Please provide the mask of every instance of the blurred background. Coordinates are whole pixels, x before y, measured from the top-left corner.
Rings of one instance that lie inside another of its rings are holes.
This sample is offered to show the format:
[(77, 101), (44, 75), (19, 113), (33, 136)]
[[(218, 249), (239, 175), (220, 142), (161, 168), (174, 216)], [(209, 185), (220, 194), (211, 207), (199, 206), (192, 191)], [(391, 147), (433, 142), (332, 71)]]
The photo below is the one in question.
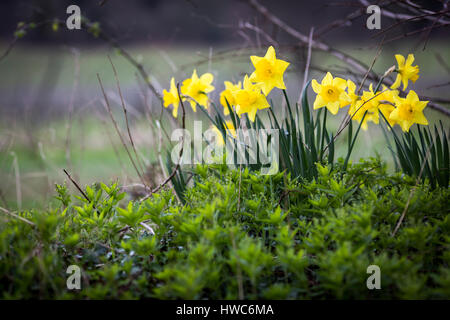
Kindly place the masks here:
[[(144, 0), (87, 0), (83, 1), (41, 0), (2, 0), (0, 4), (0, 205), (12, 209), (51, 206), (54, 193), (54, 183), (66, 180), (63, 169), (67, 169), (81, 185), (102, 181), (107, 182), (117, 180), (125, 186), (139, 181), (125, 149), (106, 110), (97, 74), (101, 77), (115, 119), (125, 139), (127, 130), (116, 81), (109, 57), (115, 66), (128, 113), (129, 127), (149, 184), (157, 185), (163, 176), (159, 167), (159, 156), (168, 142), (167, 136), (178, 123), (163, 108), (151, 88), (161, 94), (173, 75), (178, 83), (191, 75), (193, 70), (214, 73), (216, 90), (210, 96), (217, 102), (225, 80), (237, 81), (252, 71), (249, 55), (263, 55), (270, 44), (275, 46), (279, 57), (291, 63), (285, 80), (291, 100), (297, 101), (303, 84), (309, 46), (285, 30), (295, 30), (308, 37), (313, 27), (314, 40), (320, 41), (370, 66), (383, 40), (382, 50), (372, 69), (379, 75), (395, 64), (394, 54), (414, 53), (420, 69), (420, 79), (408, 88), (443, 108), (449, 108), (450, 48), (449, 15), (446, 1), (369, 1), (382, 7), (381, 30), (368, 30), (366, 26), (368, 1), (278, 1)], [(350, 77), (360, 82), (364, 74), (353, 69), (329, 53), (312, 49), (308, 79), (321, 79), (327, 69), (337, 76)], [(369, 124), (369, 130), (360, 135), (353, 158), (381, 155), (392, 168), (392, 160), (380, 128)], [(81, 30), (68, 30), (63, 23), (67, 18), (66, 8), (72, 4), (78, 5), (85, 19)], [(431, 124), (441, 120), (448, 129), (449, 117), (428, 107), (425, 113)], [(277, 112), (284, 113), (281, 91), (270, 94)], [(204, 120), (204, 128), (210, 125), (204, 116), (189, 109), (186, 118), (189, 124), (195, 119)], [(346, 112), (341, 112), (328, 126), (335, 131)], [(141, 66), (145, 72), (143, 77), (136, 65)], [(273, 24), (273, 15), (282, 23)], [(264, 8), (270, 15), (264, 14), (257, 9)], [(342, 135), (342, 146), (347, 143)]]

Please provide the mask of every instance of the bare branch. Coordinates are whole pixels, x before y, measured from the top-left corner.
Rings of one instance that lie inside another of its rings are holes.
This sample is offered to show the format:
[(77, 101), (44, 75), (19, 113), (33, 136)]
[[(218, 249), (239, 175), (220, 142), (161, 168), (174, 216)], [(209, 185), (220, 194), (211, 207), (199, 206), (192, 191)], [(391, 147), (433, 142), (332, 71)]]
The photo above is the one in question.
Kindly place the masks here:
[(105, 92), (103, 86), (101, 79), (98, 73), (97, 72), (97, 77), (105, 100), (105, 107), (108, 112), (121, 141), (135, 170), (141, 181), (144, 185), (147, 185), (145, 180), (141, 174), (132, 156), (122, 135), (119, 128), (117, 123), (112, 113), (111, 107), (110, 106), (109, 101)]
[(34, 226), (36, 225), (32, 222), (12, 212), (4, 208), (0, 207), (0, 211), (1, 211), (7, 214), (24, 222), (32, 226)]

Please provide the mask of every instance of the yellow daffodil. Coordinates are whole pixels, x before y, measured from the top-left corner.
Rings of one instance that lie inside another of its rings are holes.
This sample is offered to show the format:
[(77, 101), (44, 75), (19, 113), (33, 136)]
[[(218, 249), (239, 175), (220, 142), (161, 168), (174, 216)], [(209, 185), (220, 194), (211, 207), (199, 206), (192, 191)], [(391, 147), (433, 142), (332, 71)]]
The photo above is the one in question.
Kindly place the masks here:
[(321, 85), (314, 79), (312, 81), (312, 87), (314, 91), (317, 95), (314, 104), (314, 109), (325, 107), (334, 115), (338, 113), (339, 108), (349, 104), (351, 100), (349, 96), (345, 91), (347, 85), (347, 81), (343, 79), (338, 77), (334, 78), (328, 71), (326, 75), (322, 80)]
[(403, 131), (408, 132), (410, 127), (415, 123), (424, 125), (428, 125), (428, 122), (423, 113), (423, 111), (429, 101), (420, 101), (416, 93), (412, 89), (408, 94), (406, 98), (402, 98), (398, 96), (394, 96), (396, 107), (390, 114), (390, 119), (396, 121), (401, 127)]
[(178, 109), (180, 101), (177, 89), (175, 85), (175, 81), (173, 77), (172, 78), (170, 82), (170, 91), (168, 91), (164, 89), (163, 91), (163, 95), (164, 107), (168, 108), (167, 107), (172, 104), (173, 106), (172, 113), (173, 117), (177, 118)]
[(181, 87), (181, 92), (183, 96), (187, 96), (193, 99), (188, 99), (194, 112), (196, 112), (196, 107), (197, 103), (206, 108), (208, 107), (209, 102), (207, 94), (208, 93), (214, 90), (214, 86), (212, 84), (214, 78), (211, 73), (205, 73), (199, 78), (197, 74), (196, 70), (194, 70), (191, 78), (184, 80)]
[(349, 114), (354, 117), (351, 119), (361, 122), (363, 116), (367, 110), (367, 113), (361, 126), (362, 130), (367, 130), (368, 126), (367, 125), (368, 122), (372, 122), (379, 125), (379, 112), (382, 112), (386, 119), (387, 119), (391, 126), (394, 126), (396, 122), (389, 118), (390, 114), (394, 109), (394, 97), (398, 95), (398, 90), (390, 90), (384, 86), (381, 92), (374, 93), (373, 88), (371, 83), (368, 91), (364, 91), (360, 99), (354, 104), (352, 104), (349, 110)]
[(368, 128), (367, 122), (373, 122), (378, 125), (379, 121), (379, 115), (378, 110), (379, 103), (377, 99), (376, 95), (373, 91), (372, 83), (369, 87), (369, 91), (363, 91), (363, 93), (359, 100), (350, 107), (348, 112), (352, 119), (360, 122), (367, 110), (367, 113), (361, 125), (361, 128), (366, 131)]
[(397, 89), (402, 82), (404, 91), (408, 85), (408, 80), (410, 80), (414, 83), (419, 77), (418, 73), (419, 73), (419, 66), (411, 66), (414, 61), (414, 54), (409, 54), (405, 63), (405, 59), (401, 54), (396, 54), (395, 57), (397, 61), (398, 65), (397, 73), (398, 72), (395, 82), (391, 86), (392, 89)]
[(357, 93), (356, 92), (356, 86), (354, 82), (350, 80), (347, 80), (347, 90), (348, 96), (350, 100), (350, 108), (354, 108), (356, 103), (359, 99), (359, 97)]
[(256, 70), (251, 74), (250, 79), (252, 82), (261, 83), (263, 93), (267, 96), (274, 87), (281, 89), (286, 89), (283, 79), (283, 75), (286, 69), (289, 65), (289, 63), (285, 61), (276, 58), (275, 49), (271, 45), (267, 51), (264, 57), (252, 56), (250, 58)]
[[(235, 129), (233, 124), (232, 121), (228, 120), (225, 124), (226, 134), (229, 135), (234, 136), (232, 137), (236, 138), (236, 129)], [(221, 132), (216, 126), (212, 125), (211, 128), (216, 132), (217, 138), (217, 143), (219, 146), (223, 146), (225, 143), (224, 139), (221, 133)]]
[(236, 105), (235, 97), (235, 93), (239, 90), (241, 89), (241, 82), (239, 81), (236, 85), (230, 82), (231, 81), (226, 81), (224, 82), (225, 86), (225, 90), (222, 91), (220, 95), (220, 102), (221, 104), (224, 108), (224, 115), (228, 115), (230, 113), (227, 104), (227, 100), (230, 107), (232, 107)]
[(376, 97), (377, 100), (379, 104), (378, 107), (380, 111), (388, 122), (392, 128), (397, 122), (394, 120), (389, 118), (391, 113), (395, 108), (395, 99), (398, 95), (398, 90), (390, 90), (386, 87), (383, 85), (382, 93)]
[(235, 94), (236, 107), (236, 111), (239, 116), (244, 113), (248, 113), (249, 119), (254, 122), (257, 110), (268, 108), (269, 104), (265, 96), (261, 93), (261, 89), (262, 85), (258, 83), (259, 84), (252, 84), (250, 80), (246, 74), (243, 84), (243, 89), (237, 90)]

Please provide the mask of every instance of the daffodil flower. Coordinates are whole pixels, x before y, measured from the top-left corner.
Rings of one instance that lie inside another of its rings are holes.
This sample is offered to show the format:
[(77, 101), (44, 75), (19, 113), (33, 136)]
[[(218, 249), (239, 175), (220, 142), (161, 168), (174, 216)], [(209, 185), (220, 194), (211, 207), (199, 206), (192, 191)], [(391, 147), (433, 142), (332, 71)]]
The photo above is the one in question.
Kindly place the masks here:
[(395, 97), (397, 97), (399, 93), (398, 90), (390, 90), (385, 86), (383, 84), (382, 93), (377, 96), (376, 98), (379, 103), (378, 107), (380, 112), (381, 112), (392, 128), (397, 123), (396, 121), (390, 118), (390, 115), (395, 108)]
[(314, 91), (317, 95), (314, 104), (314, 109), (325, 107), (334, 115), (338, 113), (339, 108), (349, 104), (351, 100), (349, 96), (345, 91), (347, 85), (347, 81), (341, 78), (334, 78), (329, 71), (326, 75), (322, 80), (320, 85), (314, 78), (312, 81), (312, 87)]
[(360, 98), (358, 94), (356, 92), (356, 86), (354, 82), (350, 80), (347, 80), (347, 90), (348, 96), (350, 100), (350, 108), (354, 108), (356, 103), (359, 99)]
[[(368, 129), (367, 123), (370, 122), (377, 124), (379, 123), (379, 104), (378, 96), (373, 91), (372, 83), (369, 85), (369, 91), (363, 91), (363, 93), (359, 100), (352, 104), (348, 112), (352, 119), (359, 122), (363, 121), (361, 127), (364, 131)], [(363, 120), (363, 116), (367, 111), (367, 113)]]
[(261, 92), (262, 85), (258, 83), (253, 85), (248, 76), (246, 75), (244, 79), (243, 85), (243, 89), (238, 90), (235, 94), (236, 104), (236, 111), (239, 116), (244, 113), (248, 113), (249, 119), (254, 122), (257, 110), (268, 108), (269, 104), (265, 96)]
[(395, 57), (397, 61), (398, 65), (397, 73), (398, 72), (395, 82), (391, 86), (392, 89), (397, 89), (402, 82), (404, 91), (408, 85), (408, 80), (410, 80), (414, 83), (419, 77), (418, 73), (419, 73), (419, 66), (411, 66), (414, 61), (414, 54), (409, 54), (405, 63), (405, 59), (401, 54), (396, 54)]
[[(227, 136), (229, 134), (235, 138), (236, 138), (236, 129), (235, 129), (233, 124), (232, 121), (228, 120), (224, 123), (226, 131)], [(217, 143), (219, 146), (223, 146), (225, 143), (224, 139), (221, 132), (216, 126), (212, 125), (211, 128), (212, 129), (216, 132), (217, 139)]]
[(274, 87), (281, 89), (286, 89), (283, 78), (284, 73), (290, 63), (276, 58), (275, 49), (271, 45), (267, 51), (264, 57), (252, 56), (250, 57), (251, 61), (255, 68), (255, 71), (251, 74), (250, 79), (253, 82), (257, 83), (261, 83), (263, 93), (267, 96)]
[(402, 98), (398, 96), (394, 97), (396, 106), (395, 110), (392, 111), (390, 115), (390, 119), (396, 121), (401, 127), (404, 132), (408, 132), (411, 126), (415, 123), (424, 125), (428, 125), (428, 121), (422, 112), (428, 103), (428, 101), (420, 101), (417, 94), (412, 90), (408, 93), (407, 98)]
[(180, 101), (177, 88), (176, 88), (174, 79), (172, 76), (170, 83), (170, 91), (165, 90), (164, 88), (163, 93), (163, 97), (164, 107), (168, 107), (169, 105), (173, 105), (172, 113), (173, 117), (177, 118), (178, 109)]
[(373, 96), (372, 88), (368, 95), (368, 93), (363, 93), (363, 96), (365, 96), (365, 99), (356, 94), (356, 86), (354, 82), (350, 80), (347, 80), (347, 89), (348, 95), (350, 99), (350, 105), (348, 113), (352, 118), (352, 120), (357, 120), (355, 121), (361, 122), (365, 112), (367, 111), (366, 117), (365, 117), (361, 126), (363, 130), (367, 130), (368, 127), (367, 124), (368, 121), (377, 122), (378, 124), (378, 119), (375, 118), (373, 110), (371, 111), (372, 106), (368, 105), (369, 102), (365, 103), (369, 98)]
[(214, 90), (214, 86), (211, 85), (214, 79), (213, 75), (210, 73), (205, 73), (199, 78), (195, 69), (194, 70), (191, 78), (184, 80), (181, 87), (181, 93), (185, 96), (192, 98), (193, 99), (188, 99), (194, 112), (196, 112), (196, 107), (197, 103), (206, 108), (208, 107), (208, 98), (207, 93), (208, 93)]
[(227, 100), (230, 107), (236, 105), (235, 97), (235, 93), (239, 90), (240, 90), (242, 85), (240, 81), (236, 85), (229, 81), (224, 82), (225, 86), (225, 90), (222, 91), (220, 95), (220, 102), (221, 104), (224, 108), (224, 115), (229, 115), (229, 109), (227, 105)]

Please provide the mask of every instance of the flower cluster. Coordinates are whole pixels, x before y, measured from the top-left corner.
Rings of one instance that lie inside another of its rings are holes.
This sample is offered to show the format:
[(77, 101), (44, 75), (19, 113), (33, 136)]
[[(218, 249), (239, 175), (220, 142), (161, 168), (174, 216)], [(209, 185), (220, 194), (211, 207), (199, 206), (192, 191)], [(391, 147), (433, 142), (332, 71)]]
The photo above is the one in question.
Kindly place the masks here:
[(401, 97), (397, 89), (403, 82), (403, 90), (407, 88), (409, 79), (414, 82), (418, 79), (419, 66), (412, 66), (415, 57), (409, 53), (405, 63), (405, 58), (398, 54), (395, 56), (398, 63), (397, 78), (390, 88), (383, 85), (381, 91), (378, 91), (378, 87), (374, 90), (371, 83), (368, 91), (363, 91), (360, 96), (354, 82), (350, 80), (345, 80), (338, 77), (333, 77), (329, 71), (319, 84), (316, 80), (312, 80), (312, 88), (317, 95), (314, 104), (314, 109), (325, 107), (334, 115), (338, 114), (339, 109), (349, 105), (348, 113), (352, 119), (362, 123), (361, 127), (367, 131), (367, 122), (379, 123), (379, 114), (382, 113), (391, 126), (398, 124), (404, 132), (408, 132), (410, 127), (415, 123), (425, 125), (429, 124), (423, 113), (428, 101), (420, 101), (416, 93), (412, 90), (408, 93), (406, 97)]
[[(224, 82), (225, 88), (220, 95), (220, 102), (224, 109), (224, 115), (229, 115), (229, 110), (228, 105), (234, 110), (239, 117), (246, 112), (250, 120), (254, 123), (257, 110), (268, 108), (269, 104), (266, 97), (273, 88), (286, 89), (283, 78), (285, 71), (290, 63), (276, 58), (276, 53), (274, 48), (270, 45), (264, 57), (251, 56), (250, 59), (255, 69), (251, 76), (245, 75), (243, 80), (235, 84), (229, 81)], [(209, 104), (208, 93), (214, 90), (212, 83), (214, 78), (212, 74), (206, 73), (199, 77), (194, 69), (192, 77), (183, 81), (181, 88), (181, 99), (189, 101), (195, 113), (197, 104), (207, 108)], [(177, 111), (180, 101), (174, 78), (171, 78), (170, 91), (164, 90), (163, 94), (165, 108), (172, 104), (173, 108), (172, 115), (177, 118)]]
[(220, 101), (224, 109), (225, 115), (229, 113), (227, 102), (230, 106), (235, 108), (236, 113), (240, 116), (246, 112), (250, 120), (254, 122), (257, 110), (265, 109), (269, 107), (266, 96), (271, 92), (273, 88), (286, 89), (283, 78), (284, 73), (290, 63), (276, 58), (276, 53), (274, 48), (270, 45), (264, 57), (252, 56), (250, 58), (255, 70), (250, 76), (245, 75), (242, 87), (240, 82), (235, 85), (229, 82), (225, 82), (226, 89), (222, 92)]
[[(211, 92), (215, 89), (212, 85), (214, 78), (211, 73), (206, 73), (198, 77), (196, 69), (194, 69), (192, 76), (182, 82), (181, 90), (181, 97), (182, 101), (188, 100), (194, 112), (196, 112), (197, 103), (207, 109), (209, 104), (207, 93)], [(174, 117), (177, 117), (180, 100), (180, 96), (176, 87), (174, 78), (172, 77), (170, 84), (170, 91), (164, 90), (163, 95), (164, 107), (173, 106), (172, 113)]]

